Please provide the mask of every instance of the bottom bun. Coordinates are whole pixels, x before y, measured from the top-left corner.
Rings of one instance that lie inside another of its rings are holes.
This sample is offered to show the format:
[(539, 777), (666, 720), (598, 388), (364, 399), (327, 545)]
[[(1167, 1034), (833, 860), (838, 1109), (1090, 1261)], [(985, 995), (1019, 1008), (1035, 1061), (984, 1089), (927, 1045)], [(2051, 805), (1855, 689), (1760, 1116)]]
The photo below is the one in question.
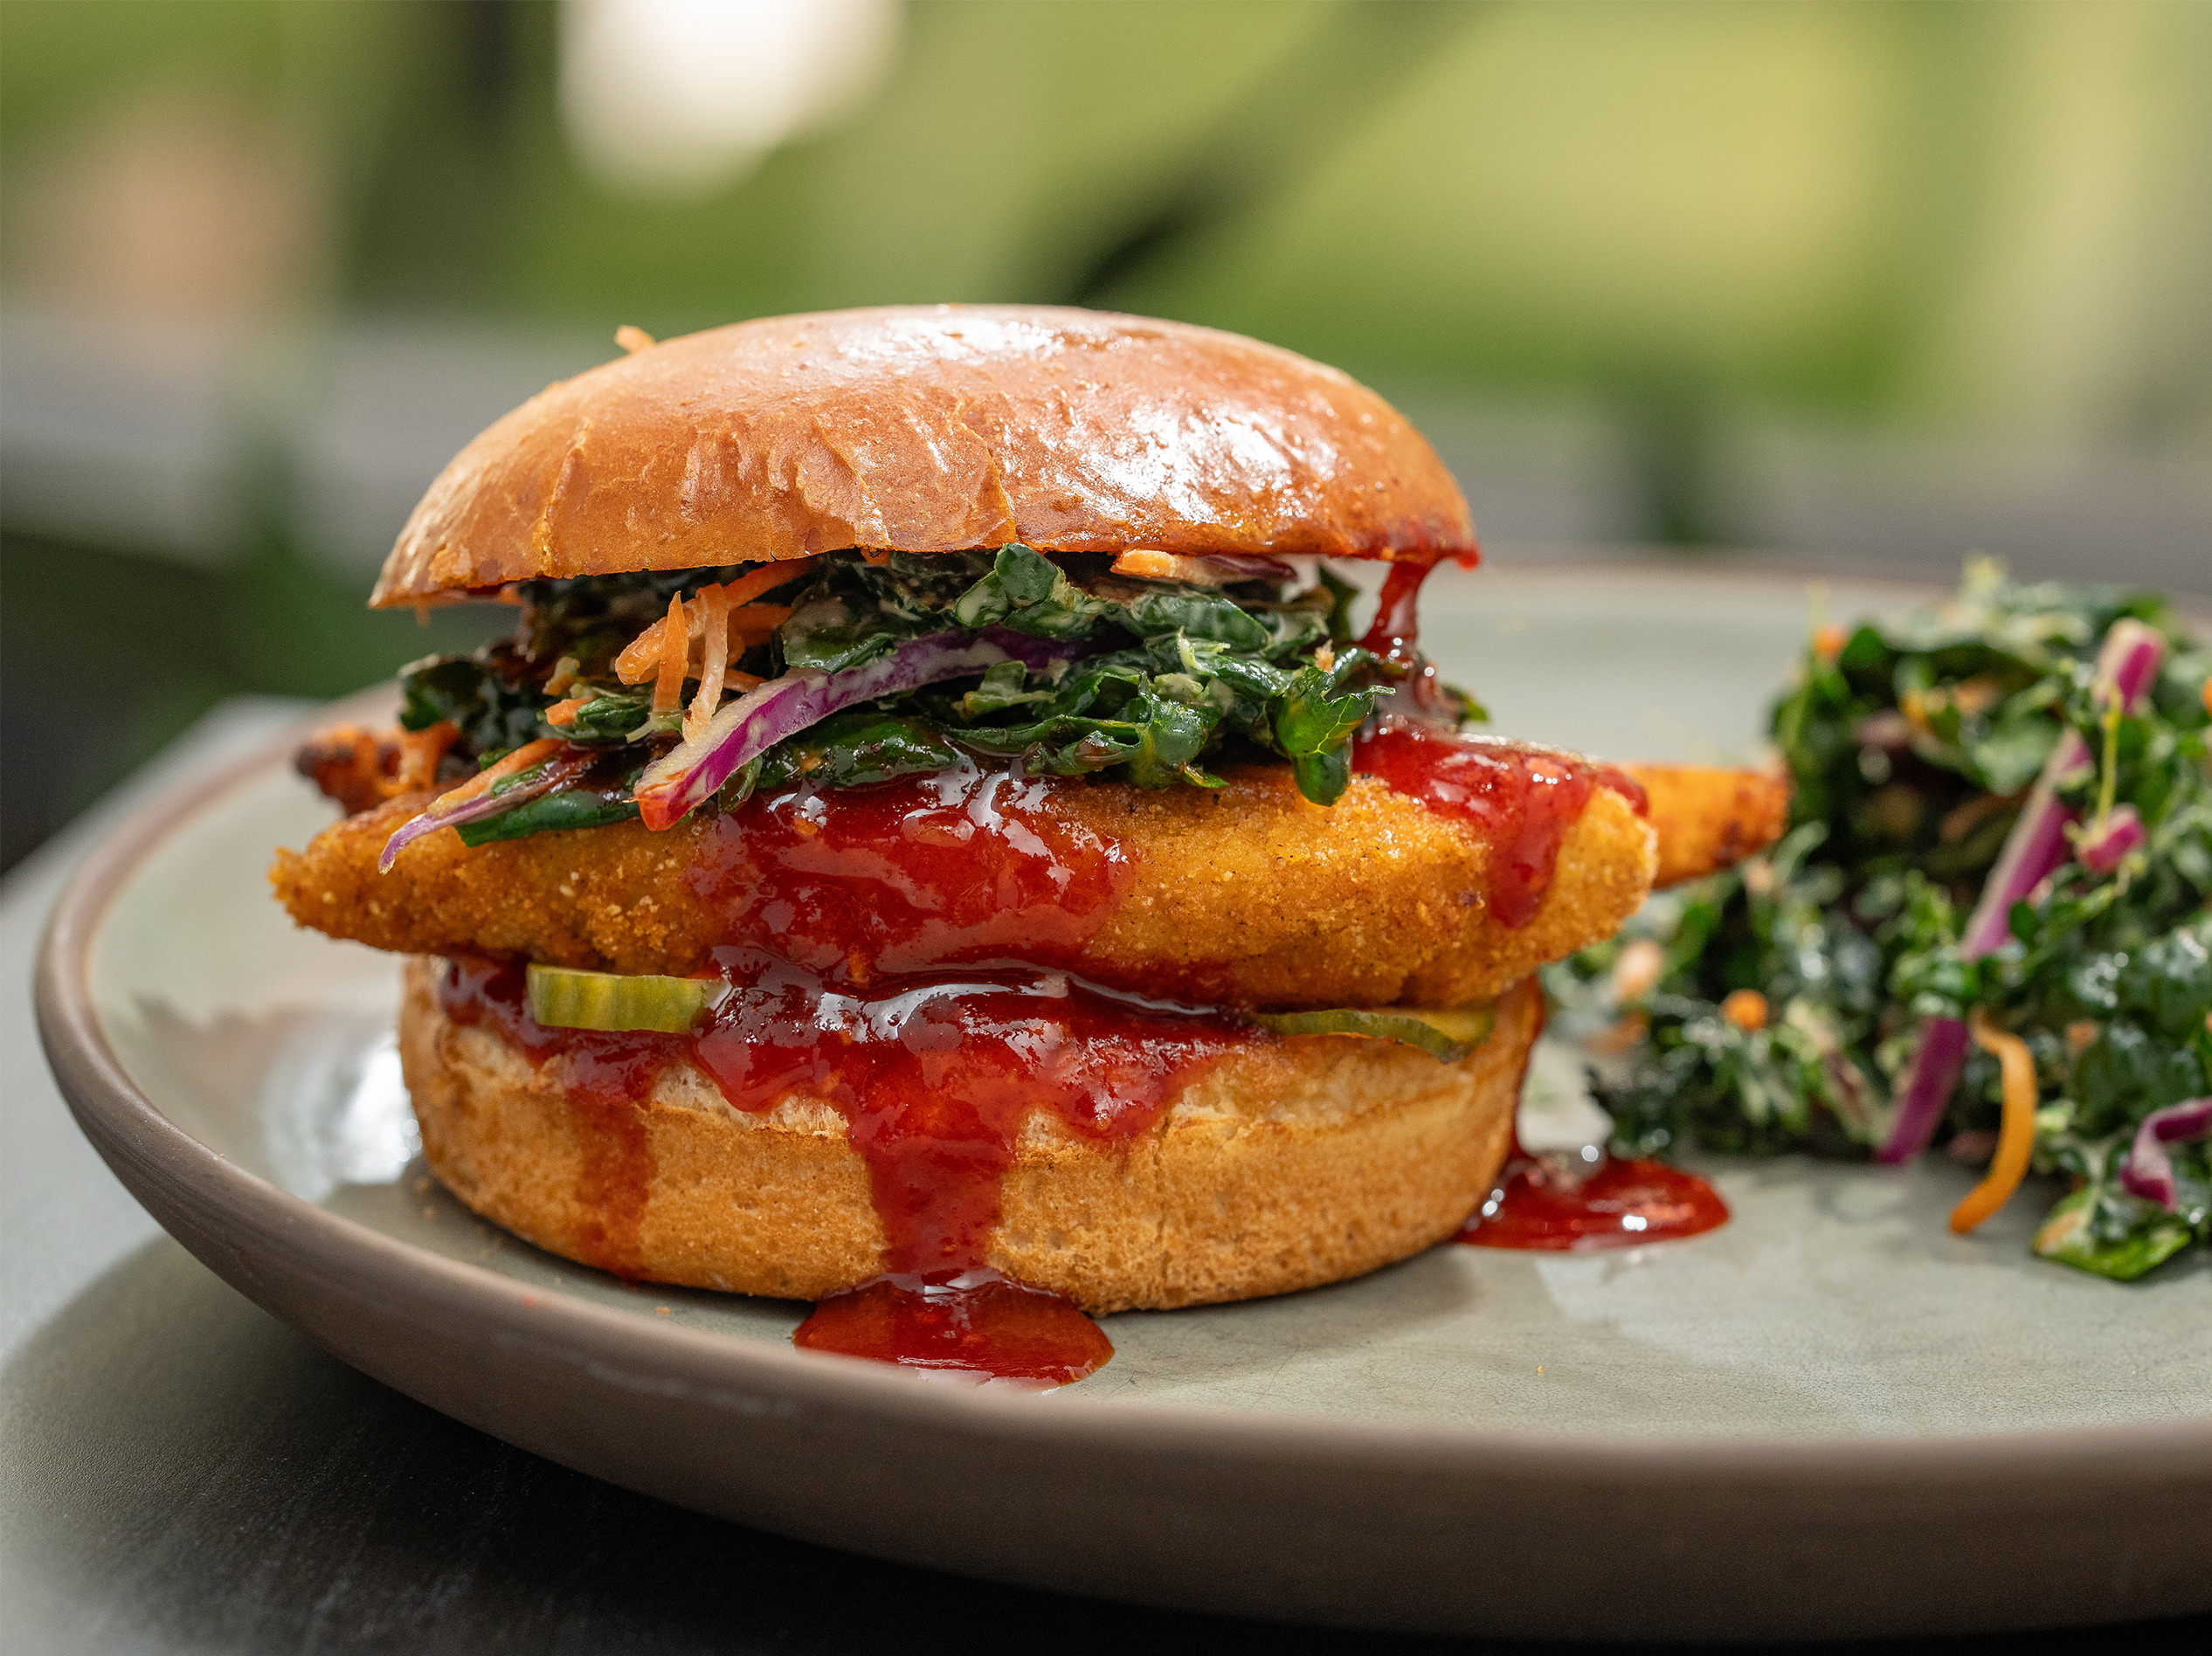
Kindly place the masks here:
[[(1525, 981), (1501, 997), (1490, 1038), (1455, 1065), (1387, 1041), (1336, 1035), (1263, 1040), (1229, 1054), (1185, 1086), (1145, 1133), (1113, 1144), (1075, 1136), (1042, 1110), (1031, 1114), (1000, 1190), (1002, 1214), (986, 1262), (1012, 1278), (1062, 1294), (1093, 1313), (1224, 1301), (1292, 1291), (1360, 1274), (1415, 1252), (1455, 1232), (1490, 1187), (1507, 1152), (1523, 1074), (1541, 1021), (1540, 991)], [(403, 1062), (431, 1170), (471, 1209), (551, 1252), (638, 1279), (778, 1297), (816, 1300), (878, 1274), (885, 1236), (871, 1200), (869, 1174), (835, 1108), (797, 1095), (757, 1115), (736, 1110), (688, 1060), (670, 1064), (642, 1103), (608, 1109), (575, 1104), (563, 1090), (558, 1057), (537, 1066), (492, 1028), (449, 1022), (435, 993), (440, 963), (418, 956), (410, 961), (399, 1028)]]

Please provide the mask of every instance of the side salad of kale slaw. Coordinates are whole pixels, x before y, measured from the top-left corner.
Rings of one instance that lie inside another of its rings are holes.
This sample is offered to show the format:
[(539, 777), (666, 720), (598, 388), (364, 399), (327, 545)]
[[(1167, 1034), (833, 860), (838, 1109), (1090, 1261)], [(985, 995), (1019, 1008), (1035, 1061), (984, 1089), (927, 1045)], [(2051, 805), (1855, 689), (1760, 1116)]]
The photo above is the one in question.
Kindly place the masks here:
[(1992, 1172), (1952, 1222), (1964, 1230), (2000, 1204), (2024, 1170), (2063, 1176), (2070, 1187), (2036, 1233), (2038, 1255), (2128, 1281), (2212, 1235), (2212, 776), (2208, 765), (2211, 659), (2157, 595), (2101, 586), (2015, 583), (1983, 560), (1949, 601), (1893, 626), (1820, 627), (1772, 714), (1772, 733), (1795, 783), (1791, 830), (1771, 851), (1736, 869), (1656, 896), (1619, 936), (1547, 969), (1556, 1032), (1584, 1045), (1621, 1153), (1651, 1156), (1682, 1147), (1902, 1159), (1930, 1142)]

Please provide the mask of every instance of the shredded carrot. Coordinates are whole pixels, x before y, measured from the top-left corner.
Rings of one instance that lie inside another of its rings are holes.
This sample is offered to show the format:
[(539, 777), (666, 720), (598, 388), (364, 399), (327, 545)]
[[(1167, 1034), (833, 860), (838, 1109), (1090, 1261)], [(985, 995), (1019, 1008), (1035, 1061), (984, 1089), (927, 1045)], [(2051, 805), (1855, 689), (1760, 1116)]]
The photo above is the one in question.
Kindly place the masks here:
[(724, 595), (729, 605), (734, 609), (812, 572), (820, 562), (819, 555), (767, 564), (724, 584)]
[(1190, 557), (1157, 550), (1138, 549), (1119, 554), (1109, 570), (1114, 575), (1147, 579), (1179, 581), (1213, 587), (1223, 583), (1224, 571), (1202, 557)]
[[(789, 606), (751, 604), (752, 598), (791, 583), (812, 570), (820, 561), (817, 556), (765, 565), (719, 587), (734, 630), (745, 635), (764, 636), (790, 618)], [(688, 641), (693, 629), (689, 605), (681, 618), (676, 616), (679, 600), (672, 598), (670, 614), (645, 628), (617, 657), (614, 668), (620, 682), (632, 686), (655, 678), (664, 668), (671, 625), (682, 628)]]
[(657, 676), (668, 622), (665, 617), (646, 626), (616, 658), (615, 671), (619, 680), (626, 685), (634, 685)]
[(2033, 1146), (2038, 1093), (2033, 1058), (2024, 1040), (1994, 1027), (1980, 1007), (1974, 1009), (1969, 1024), (1974, 1041), (2000, 1061), (2002, 1087), (2001, 1117), (1996, 1151), (1986, 1176), (1956, 1207), (1948, 1220), (1952, 1232), (1962, 1234), (1978, 1226), (2001, 1208), (2018, 1187), (2028, 1169)]
[(586, 698), (569, 698), (554, 704), (547, 708), (543, 716), (545, 722), (555, 727), (566, 727), (573, 725), (577, 714), (587, 703)]
[(767, 681), (761, 677), (732, 668), (724, 670), (723, 681), (725, 688), (745, 694)]
[(1977, 675), (1952, 687), (1950, 693), (1951, 704), (1967, 714), (1976, 715), (1987, 712), (2006, 698), (2006, 692), (2002, 682), (1986, 675)]
[(683, 723), (686, 741), (698, 738), (713, 717), (723, 689), (722, 675), (728, 665), (729, 619), (726, 596), (721, 585), (710, 585), (701, 590), (698, 596), (702, 621), (702, 654), (699, 687)]
[(494, 782), (528, 769), (556, 754), (568, 744), (556, 738), (542, 738), (525, 744), (491, 766), (433, 801), (429, 809), (432, 812), (441, 812), (460, 805), (480, 795)]
[(432, 785), (446, 752), (459, 737), (458, 728), (450, 721), (442, 721), (419, 732), (403, 732), (400, 741), (400, 765), (392, 790), (394, 793), (412, 792)]
[(792, 610), (791, 606), (764, 604), (753, 604), (729, 611), (729, 626), (732, 635), (764, 637), (790, 618)]
[(651, 708), (655, 714), (674, 712), (681, 704), (681, 690), (688, 664), (688, 630), (686, 607), (679, 596), (672, 596), (667, 614), (663, 622), (658, 668)]
[(1178, 559), (1172, 555), (1159, 551), (1140, 549), (1123, 552), (1116, 557), (1109, 571), (1113, 574), (1137, 577), (1166, 579), (1173, 577)]

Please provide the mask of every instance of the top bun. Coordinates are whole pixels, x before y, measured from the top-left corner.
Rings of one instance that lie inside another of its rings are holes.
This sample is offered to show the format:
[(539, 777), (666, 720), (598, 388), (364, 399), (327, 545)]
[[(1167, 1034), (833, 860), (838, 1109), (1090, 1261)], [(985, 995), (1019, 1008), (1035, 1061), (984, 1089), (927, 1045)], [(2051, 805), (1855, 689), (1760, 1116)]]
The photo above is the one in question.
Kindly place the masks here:
[(1239, 335), (1184, 324), (1054, 307), (944, 306), (867, 309), (760, 319), (650, 345), (550, 388), (477, 436), (436, 480), (402, 530), (370, 600), (377, 606), (430, 603), (525, 580), (789, 559), (852, 546), (923, 553), (1015, 542), (1060, 552), (1131, 549), (1392, 558), (1474, 551), (1476, 543), (1462, 495), (1427, 443), (1383, 399), (1337, 370)]

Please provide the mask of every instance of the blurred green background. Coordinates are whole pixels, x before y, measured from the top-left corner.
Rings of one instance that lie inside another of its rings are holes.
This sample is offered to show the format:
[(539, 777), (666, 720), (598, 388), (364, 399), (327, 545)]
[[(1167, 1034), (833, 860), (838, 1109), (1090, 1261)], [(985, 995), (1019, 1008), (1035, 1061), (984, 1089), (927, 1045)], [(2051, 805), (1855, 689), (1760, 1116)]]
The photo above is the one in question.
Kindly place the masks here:
[(763, 313), (887, 301), (1054, 300), (1178, 316), (1258, 335), (1348, 368), (1402, 404), (1458, 472), (1496, 562), (1641, 546), (1946, 578), (1968, 550), (1996, 551), (2018, 568), (2212, 590), (2212, 10), (2199, 0), (2047, 0), (2047, 3), (1168, 0), (6, 0), (0, 3), (0, 625), (9, 863), (225, 694), (337, 694), (484, 624), (446, 614), (430, 632), (359, 607), (376, 566), (414, 497), (473, 431), (548, 381), (609, 356), (619, 322), (666, 335)]

